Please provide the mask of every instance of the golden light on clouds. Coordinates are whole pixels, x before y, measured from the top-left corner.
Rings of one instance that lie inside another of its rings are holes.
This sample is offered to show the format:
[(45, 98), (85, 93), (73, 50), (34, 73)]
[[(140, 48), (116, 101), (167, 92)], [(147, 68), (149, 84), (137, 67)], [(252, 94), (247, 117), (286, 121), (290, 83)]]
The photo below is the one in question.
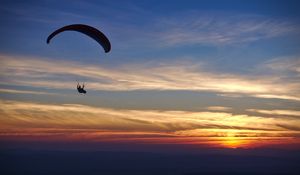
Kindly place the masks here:
[[(201, 64), (186, 63), (178, 63), (154, 65), (150, 64), (136, 65), (126, 65), (110, 68), (106, 68), (100, 65), (83, 65), (82, 63), (69, 61), (60, 61), (56, 60), (54, 64), (51, 60), (38, 58), (23, 58), (4, 55), (0, 55), (1, 63), (2, 64), (0, 70), (2, 83), (9, 85), (29, 86), (38, 87), (64, 89), (72, 89), (74, 81), (69, 82), (59, 77), (81, 77), (88, 80), (90, 89), (97, 90), (123, 91), (144, 90), (177, 90), (200, 91), (207, 91), (222, 94), (226, 93), (237, 94), (242, 94), (259, 98), (274, 98), (300, 101), (300, 82), (286, 80), (285, 76), (275, 75), (243, 75), (224, 73), (220, 74), (219, 72), (205, 70)], [(266, 68), (270, 67), (267, 64)]]
[[(153, 144), (181, 144), (204, 145), (211, 147), (225, 147), (229, 148), (250, 147), (277, 144), (299, 144), (300, 128), (300, 115), (299, 111), (280, 104), (262, 106), (260, 110), (253, 106), (249, 107), (244, 104), (244, 109), (237, 109), (235, 105), (223, 103), (207, 104), (191, 111), (187, 110), (173, 110), (168, 109), (152, 110), (143, 108), (135, 110), (129, 109), (108, 108), (77, 104), (66, 104), (61, 102), (53, 103), (45, 103), (5, 100), (0, 100), (0, 139), (37, 139), (60, 140), (85, 140), (95, 142), (129, 142)], [(59, 90), (68, 89), (74, 89), (74, 76), (87, 80), (89, 90), (124, 91), (134, 91), (138, 90), (149, 91), (171, 91), (175, 90), (186, 91), (204, 91), (232, 98), (243, 97), (264, 98), (288, 100), (293, 100), (294, 107), (300, 100), (300, 83), (281, 75), (269, 74), (262, 75), (254, 74), (245, 75), (219, 72), (205, 69), (202, 64), (181, 63), (163, 64), (155, 65), (148, 63), (141, 65), (131, 65), (127, 64), (109, 68), (98, 65), (88, 65), (77, 62), (56, 60), (55, 63), (49, 59), (16, 57), (4, 55), (0, 55), (1, 63), (0, 71), (1, 75), (1, 84), (6, 86), (0, 87), (0, 94), (22, 94), (40, 96), (45, 95), (63, 95)], [(286, 63), (277, 62), (265, 64), (264, 69), (276, 70)], [(297, 69), (289, 63), (286, 67), (292, 71), (298, 73)], [(26, 89), (10, 89), (10, 86), (30, 87)], [(46, 92), (34, 90), (39, 88), (43, 88)], [(53, 89), (57, 92), (45, 90), (47, 88)], [(71, 81), (65, 81), (71, 77)]]
[(207, 110), (218, 111), (229, 111), (233, 108), (230, 107), (218, 106), (210, 106), (206, 108)]
[(292, 110), (270, 110), (254, 109), (248, 109), (248, 111), (260, 113), (264, 114), (277, 115), (283, 115), (296, 116), (300, 116), (300, 111)]
[(74, 104), (46, 104), (27, 102), (0, 100), (0, 138), (38, 138), (42, 137), (65, 140), (65, 139), (76, 140), (80, 140), (85, 139), (90, 141), (129, 142), (160, 144), (164, 143), (206, 145), (213, 147), (226, 147), (230, 148), (245, 147), (252, 147), (264, 142), (269, 144), (275, 139), (276, 142), (284, 141), (295, 142), (300, 133), (298, 129), (300, 125), (300, 118), (283, 118), (242, 115), (235, 115), (228, 112), (217, 112), (201, 111), (197, 112), (185, 111), (133, 110), (125, 110), (105, 108)]

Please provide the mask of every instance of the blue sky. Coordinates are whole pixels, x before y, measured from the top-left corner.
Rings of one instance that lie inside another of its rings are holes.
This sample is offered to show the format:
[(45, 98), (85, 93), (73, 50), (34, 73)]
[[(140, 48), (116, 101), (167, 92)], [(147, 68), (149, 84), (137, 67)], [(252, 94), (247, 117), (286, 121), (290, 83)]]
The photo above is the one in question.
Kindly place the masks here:
[[(161, 112), (176, 125), (175, 130), (187, 130), (196, 127), (189, 123), (195, 114), (202, 117), (206, 115), (218, 118), (220, 114), (241, 120), (240, 124), (234, 122), (220, 128), (235, 127), (240, 128), (252, 124), (254, 120), (262, 122), (255, 123), (264, 131), (270, 129), (278, 130), (278, 128), (293, 135), (299, 134), (300, 83), (299, 28), (300, 7), (297, 1), (235, 1), (230, 1), (71, 1), (3, 1), (0, 12), (0, 33), (1, 41), (0, 45), (1, 75), (0, 92), (1, 104), (8, 107), (6, 112), (14, 117), (18, 111), (27, 109), (34, 126), (41, 124), (33, 123), (38, 120), (37, 113), (41, 112), (37, 108), (42, 108), (45, 116), (54, 117), (53, 111), (59, 111), (65, 114), (67, 119), (74, 111), (84, 111), (83, 107), (87, 106), (87, 114), (104, 113), (109, 117), (113, 114), (123, 116), (118, 121), (123, 124), (124, 115), (135, 115), (128, 118), (149, 123), (157, 119), (148, 113), (157, 115)], [(100, 29), (111, 40), (112, 48), (111, 53), (105, 53), (97, 43), (84, 35), (74, 32), (65, 32), (54, 38), (50, 45), (46, 44), (46, 39), (51, 32), (60, 27), (76, 23), (84, 23)], [(76, 80), (87, 83), (87, 96), (80, 96), (76, 91)], [(177, 119), (172, 118), (175, 110), (177, 115), (187, 116), (186, 126), (177, 126)], [(163, 126), (153, 126), (154, 130), (172, 130), (173, 126), (168, 125), (159, 119)], [(208, 120), (205, 126), (214, 127), (221, 123), (213, 124)], [(129, 128), (141, 129), (134, 123)], [(112, 124), (112, 129), (120, 126)], [(141, 116), (144, 111), (147, 118)], [(67, 123), (65, 118), (58, 118)], [(23, 108), (27, 105), (33, 108)], [(269, 126), (270, 121), (274, 126)], [(22, 117), (16, 119), (22, 121)]]
[[(266, 32), (272, 32), (272, 28), (276, 27), (273, 32), (289, 27), (297, 29), (299, 13), (296, 8), (296, 3), (289, 3), (277, 1), (266, 1), (262, 2), (256, 1), (247, 2), (231, 1), (224, 2), (204, 1), (192, 1), (184, 3), (169, 1), (162, 3), (155, 1), (128, 1), (124, 2), (116, 1), (75, 1), (72, 5), (68, 2), (52, 1), (13, 2), (9, 1), (2, 6), (1, 23), (5, 24), (1, 29), (1, 37), (6, 42), (1, 44), (1, 51), (6, 53), (59, 57), (66, 59), (78, 59), (88, 56), (90, 60), (95, 61), (100, 57), (107, 57), (99, 53), (97, 45), (81, 35), (71, 33), (61, 36), (54, 45), (50, 47), (42, 44), (48, 34), (55, 29), (63, 25), (73, 23), (86, 23), (97, 27), (104, 31), (112, 41), (114, 52), (107, 56), (111, 60), (107, 64), (119, 62), (170, 59), (177, 57), (191, 57), (207, 61), (213, 60), (228, 59), (232, 63), (245, 64), (264, 60), (276, 56), (296, 54), (298, 41), (292, 33), (289, 37), (281, 35), (289, 33), (288, 29), (273, 35)], [(208, 21), (210, 28), (199, 28), (201, 36), (208, 34), (208, 38), (190, 39), (172, 41), (170, 34), (176, 35), (175, 30), (181, 33), (185, 33), (187, 38), (195, 32), (189, 25), (193, 25), (197, 22), (203, 24)], [(269, 22), (251, 33), (244, 33), (238, 27), (246, 27)], [(221, 42), (214, 37), (223, 33), (229, 42)], [(241, 61), (235, 59), (240, 56), (246, 57)], [(236, 32), (235, 37), (228, 32)], [(70, 42), (79, 44), (66, 44)], [(251, 38), (255, 35), (258, 39)], [(118, 59), (113, 57), (123, 57)]]
[[(47, 58), (51, 60), (59, 60), (78, 61), (82, 64), (95, 64), (115, 68), (130, 65), (141, 64), (148, 68), (162, 65), (177, 64), (187, 65), (192, 64), (201, 66), (201, 71), (213, 72), (219, 74), (250, 75), (271, 74), (263, 67), (269, 64), (273, 64), (274, 60), (297, 60), (299, 53), (299, 14), (296, 1), (285, 2), (279, 1), (253, 1), (249, 2), (231, 1), (191, 1), (183, 2), (165, 1), (161, 3), (155, 1), (77, 1), (73, 3), (56, 1), (31, 1), (27, 2), (19, 1), (6, 1), (1, 8), (1, 36), (2, 40), (0, 50), (2, 54), (8, 55)], [(112, 44), (112, 53), (104, 54), (97, 44), (89, 38), (74, 32), (66, 32), (49, 45), (45, 44), (46, 37), (54, 30), (64, 25), (74, 23), (85, 23), (96, 27), (103, 31), (110, 39)]]

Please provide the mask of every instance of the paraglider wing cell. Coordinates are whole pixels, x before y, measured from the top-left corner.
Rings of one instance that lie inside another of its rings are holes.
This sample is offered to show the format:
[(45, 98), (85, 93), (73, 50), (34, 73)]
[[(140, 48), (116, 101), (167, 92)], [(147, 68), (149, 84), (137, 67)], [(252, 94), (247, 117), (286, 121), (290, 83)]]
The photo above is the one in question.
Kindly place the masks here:
[(51, 39), (57, 35), (58, 34), (65, 31), (75, 31), (80, 32), (87, 35), (97, 41), (104, 49), (104, 50), (106, 53), (110, 51), (111, 50), (111, 46), (110, 42), (106, 36), (101, 32), (95, 28), (87, 25), (81, 24), (74, 24), (72, 25), (68, 25), (56, 30), (48, 36), (47, 40), (47, 44), (49, 44)]

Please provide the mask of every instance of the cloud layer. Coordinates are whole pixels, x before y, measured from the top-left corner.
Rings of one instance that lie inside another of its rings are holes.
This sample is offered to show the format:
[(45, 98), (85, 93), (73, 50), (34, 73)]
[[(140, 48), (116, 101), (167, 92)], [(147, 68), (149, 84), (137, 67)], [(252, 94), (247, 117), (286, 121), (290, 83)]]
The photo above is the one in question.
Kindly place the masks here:
[(192, 12), (170, 17), (164, 17), (156, 21), (156, 31), (155, 35), (158, 35), (160, 39), (160, 43), (162, 43), (166, 46), (183, 45), (193, 45), (197, 44), (212, 45), (218, 45), (247, 43), (260, 40), (273, 38), (285, 35), (294, 34), (298, 33), (298, 29), (297, 24), (280, 19), (269, 18), (257, 15), (239, 15), (216, 13), (212, 14), (195, 12)]
[(283, 140), (287, 141), (294, 137), (299, 137), (300, 120), (293, 118), (267, 118), (258, 116), (242, 115), (236, 115), (226, 112), (211, 112), (207, 111), (199, 112), (177, 111), (137, 110), (122, 110), (107, 108), (100, 108), (76, 104), (46, 104), (27, 102), (1, 100), (0, 103), (1, 108), (0, 113), (0, 139), (9, 138), (46, 137), (53, 137), (57, 139), (80, 139), (108, 141), (127, 141), (134, 140), (139, 142), (158, 143), (197, 143), (201, 142), (215, 146), (216, 142), (219, 144), (230, 144), (230, 140), (235, 140), (235, 144), (243, 144), (248, 140), (256, 141), (262, 139), (267, 140), (272, 138), (276, 140)]
[[(101, 108), (76, 104), (43, 104), (37, 103), (1, 100), (1, 126), (11, 126), (28, 128), (59, 128), (88, 129), (110, 130), (121, 131), (151, 131), (174, 132), (183, 130), (206, 129), (221, 129), (260, 131), (270, 131), (274, 132), (287, 131), (286, 128), (277, 127), (281, 124), (286, 124), (297, 127), (300, 126), (300, 120), (293, 118), (278, 118), (243, 115), (235, 115), (228, 112), (219, 112), (201, 111), (197, 112), (181, 111), (167, 111), (145, 110), (123, 110), (107, 108)], [(284, 111), (279, 113), (275, 111), (277, 115), (285, 114), (290, 115), (299, 116), (299, 111), (289, 112)], [(267, 111), (262, 111), (258, 110), (257, 112), (265, 113)]]
[(177, 90), (200, 91), (207, 91), (219, 94), (229, 93), (239, 95), (245, 95), (262, 98), (274, 98), (300, 101), (299, 91), (300, 85), (299, 81), (291, 81), (285, 74), (241, 75), (208, 71), (205, 71), (201, 65), (192, 63), (178, 63), (154, 65), (153, 64), (135, 65), (126, 64), (121, 66), (110, 68), (106, 68), (100, 65), (91, 65), (68, 61), (52, 61), (48, 59), (16, 57), (1, 55), (1, 66), (0, 71), (2, 84), (13, 85), (38, 87), (64, 89), (74, 89), (74, 80), (79, 79), (88, 82), (89, 89), (98, 90), (123, 91), (144, 90)]

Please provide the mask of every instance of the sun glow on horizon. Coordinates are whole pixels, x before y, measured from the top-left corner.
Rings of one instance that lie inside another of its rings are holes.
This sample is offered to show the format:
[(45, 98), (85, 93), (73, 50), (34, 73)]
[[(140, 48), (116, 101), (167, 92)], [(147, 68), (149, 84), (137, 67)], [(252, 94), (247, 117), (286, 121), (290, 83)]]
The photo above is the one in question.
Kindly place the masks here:
[(108, 108), (104, 108), (75, 104), (46, 104), (27, 102), (0, 100), (1, 109), (0, 114), (0, 140), (6, 139), (19, 140), (45, 140), (52, 141), (70, 141), (75, 142), (83, 140), (89, 142), (125, 143), (169, 144), (198, 145), (202, 147), (217, 147), (234, 149), (239, 148), (252, 148), (275, 144), (294, 144), (299, 145), (299, 139), (296, 138), (300, 131), (293, 129), (298, 127), (299, 120), (292, 118), (285, 118), (277, 119), (268, 117), (241, 115), (235, 115), (228, 112), (217, 112), (201, 111), (197, 112), (185, 111), (133, 110), (121, 110)]

